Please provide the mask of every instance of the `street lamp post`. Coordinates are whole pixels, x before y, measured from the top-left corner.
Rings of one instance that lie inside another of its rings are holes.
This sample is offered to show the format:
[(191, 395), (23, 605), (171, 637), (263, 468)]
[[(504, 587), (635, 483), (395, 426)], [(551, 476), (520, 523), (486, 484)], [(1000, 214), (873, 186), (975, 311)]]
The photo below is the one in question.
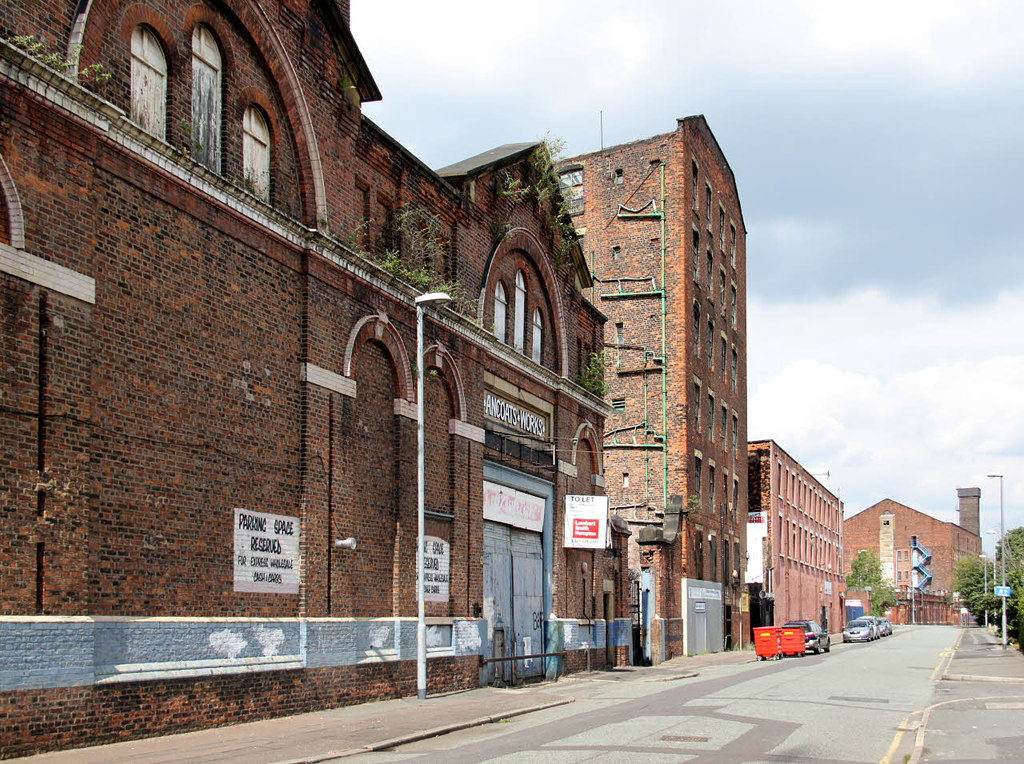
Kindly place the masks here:
[(424, 293), (415, 298), (416, 310), (417, 354), (416, 359), (417, 381), (417, 520), (418, 524), (416, 564), (417, 570), (416, 580), (417, 592), (417, 693), (420, 700), (426, 699), (426, 649), (424, 591), (423, 551), (425, 528), (425, 449), (424, 443), (425, 427), (424, 386), (424, 340), (423, 335), (424, 311), (427, 306), (441, 307), (451, 301), (451, 296), (442, 292)]
[[(1006, 583), (1005, 574), (1005, 559), (1006, 555), (1005, 542), (1005, 531), (1003, 497), (1003, 485), (1004, 475), (988, 475), (989, 478), (998, 478), (1000, 486), (1000, 544), (1001, 576), (1001, 586), (1005, 587)], [(1006, 606), (1007, 598), (1004, 596), (1000, 598), (1002, 602), (1002, 647), (1005, 651), (1007, 647), (1007, 617)]]

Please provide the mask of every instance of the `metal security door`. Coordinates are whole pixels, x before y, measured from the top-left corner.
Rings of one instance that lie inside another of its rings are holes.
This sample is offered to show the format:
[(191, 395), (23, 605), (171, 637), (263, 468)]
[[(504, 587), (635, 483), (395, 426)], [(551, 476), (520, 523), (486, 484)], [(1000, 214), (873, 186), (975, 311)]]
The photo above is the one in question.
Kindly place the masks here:
[[(513, 631), (515, 638), (515, 655), (539, 654), (544, 652), (543, 627), (544, 623), (543, 600), (543, 556), (541, 535), (537, 533), (511, 528), (510, 537), (511, 550)], [(516, 662), (516, 674), (518, 678), (540, 676), (544, 671), (544, 660), (536, 658)]]
[[(483, 564), (483, 586), (484, 592), (483, 615), (487, 625), (487, 653), (495, 658), (507, 657), (511, 654), (512, 626), (512, 560), (510, 538), (510, 527), (494, 523), (484, 522)], [(494, 676), (507, 682), (511, 681), (511, 664), (503, 662), (491, 664)]]
[(651, 569), (645, 567), (641, 572), (640, 607), (643, 650), (642, 660), (644, 665), (652, 665), (652, 649), (651, 628), (654, 616), (654, 610), (655, 602), (654, 579)]

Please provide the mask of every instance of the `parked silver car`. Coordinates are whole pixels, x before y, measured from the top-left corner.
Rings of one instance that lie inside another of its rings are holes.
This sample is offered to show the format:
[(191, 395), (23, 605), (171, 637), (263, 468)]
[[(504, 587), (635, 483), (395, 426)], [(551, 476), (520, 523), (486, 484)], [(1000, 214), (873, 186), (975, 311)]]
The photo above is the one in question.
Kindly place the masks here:
[(863, 618), (858, 618), (847, 623), (843, 631), (843, 642), (868, 642), (874, 640), (874, 627), (870, 622)]
[(881, 638), (882, 634), (882, 628), (878, 617), (867, 615), (862, 615), (859, 619), (866, 621), (871, 627), (872, 631), (872, 635), (871, 639), (874, 640)]

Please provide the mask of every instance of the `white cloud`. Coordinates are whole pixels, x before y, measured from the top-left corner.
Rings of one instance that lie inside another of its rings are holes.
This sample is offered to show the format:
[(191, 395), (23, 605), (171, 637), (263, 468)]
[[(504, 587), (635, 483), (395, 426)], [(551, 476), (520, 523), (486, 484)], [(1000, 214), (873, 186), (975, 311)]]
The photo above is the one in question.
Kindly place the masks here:
[(749, 347), (750, 361), (749, 438), (772, 438), (801, 462), (828, 470), (851, 514), (887, 497), (947, 520), (955, 520), (956, 487), (979, 486), (983, 493), (983, 527), (996, 527), (997, 486), (984, 476), (1001, 471), (1007, 475), (1007, 528), (1024, 524), (1024, 506), (1019, 498), (1024, 487), (1024, 344), (1018, 332), (1024, 324), (1024, 293), (1003, 293), (992, 307), (948, 308), (933, 300), (898, 300), (880, 291), (853, 294), (840, 301), (777, 306), (751, 305)]

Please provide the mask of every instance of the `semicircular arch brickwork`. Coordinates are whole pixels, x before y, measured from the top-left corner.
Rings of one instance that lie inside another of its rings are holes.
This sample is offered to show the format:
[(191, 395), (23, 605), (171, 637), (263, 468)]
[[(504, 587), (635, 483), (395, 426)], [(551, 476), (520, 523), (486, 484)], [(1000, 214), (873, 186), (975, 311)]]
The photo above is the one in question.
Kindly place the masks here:
[[(275, 27), (260, 4), (254, 0), (221, 0), (245, 29), (277, 88), (277, 92), (284, 106), (284, 114), (297, 149), (303, 222), (317, 228), (329, 221), (327, 199), (321, 156), (311, 112), (297, 72)], [(101, 46), (108, 14), (95, 8), (103, 3), (94, 1), (87, 4), (73, 23), (69, 43), (69, 51), (78, 51), (86, 59), (83, 64), (96, 63), (92, 59)], [(127, 8), (124, 19), (129, 36), (136, 23), (143, 23), (169, 34), (166, 21), (154, 11), (141, 5)], [(182, 11), (181, 18), (192, 24), (201, 21), (208, 22), (213, 11), (205, 6), (198, 4)], [(99, 19), (94, 23), (89, 23), (92, 15)], [(230, 55), (230, 50), (224, 49), (225, 55)]]
[(0, 155), (0, 192), (3, 196), (3, 206), (7, 214), (7, 226), (9, 245), (16, 249), (25, 249), (24, 230), (24, 219), (19, 195), (15, 184), (1, 153)]
[(536, 271), (541, 281), (548, 304), (548, 308), (559, 367), (556, 371), (565, 377), (568, 372), (568, 349), (566, 340), (565, 314), (561, 301), (561, 293), (558, 280), (545, 249), (537, 237), (525, 228), (515, 228), (510, 230), (493, 252), (488, 263), (478, 302), (477, 317), (481, 324), (485, 323), (486, 308), (489, 300), (493, 295), (495, 284), (500, 280), (498, 264), (506, 258), (520, 255), (525, 256)]
[(343, 371), (343, 376), (352, 377), (352, 365), (354, 353), (361, 344), (370, 341), (379, 342), (387, 348), (396, 368), (399, 382), (396, 395), (412, 403), (415, 399), (414, 386), (408, 354), (400, 335), (385, 313), (363, 317), (353, 327), (346, 344)]

